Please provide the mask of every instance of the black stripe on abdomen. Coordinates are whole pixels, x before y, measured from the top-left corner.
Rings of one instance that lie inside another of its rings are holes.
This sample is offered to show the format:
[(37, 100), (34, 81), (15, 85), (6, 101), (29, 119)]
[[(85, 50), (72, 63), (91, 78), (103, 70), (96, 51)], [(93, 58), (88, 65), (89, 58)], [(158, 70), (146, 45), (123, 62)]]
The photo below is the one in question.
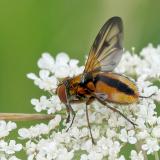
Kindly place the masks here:
[(97, 82), (100, 81), (101, 81), (112, 87), (116, 88), (118, 91), (123, 92), (126, 94), (130, 95), (134, 95), (134, 90), (129, 87), (129, 86), (122, 82), (116, 79), (111, 78), (106, 76), (101, 75), (97, 75), (94, 80), (94, 82), (95, 86)]

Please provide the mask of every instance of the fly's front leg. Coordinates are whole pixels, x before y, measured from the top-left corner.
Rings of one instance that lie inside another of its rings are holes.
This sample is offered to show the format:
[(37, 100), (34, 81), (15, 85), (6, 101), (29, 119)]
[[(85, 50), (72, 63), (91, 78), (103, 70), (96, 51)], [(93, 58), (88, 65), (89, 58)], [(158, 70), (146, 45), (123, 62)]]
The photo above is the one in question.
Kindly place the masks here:
[(75, 113), (70, 104), (70, 90), (69, 92), (70, 85), (69, 81), (66, 80), (65, 83), (66, 88), (65, 93), (67, 98), (66, 109), (67, 107), (68, 116), (66, 122), (67, 124), (70, 120), (70, 111), (72, 113), (73, 117), (70, 125), (66, 131), (70, 130), (69, 129), (72, 125), (74, 121), (76, 113), (75, 115)]
[(69, 106), (67, 105), (66, 104), (66, 108), (68, 115), (66, 121), (66, 123), (69, 123), (70, 121), (70, 113), (71, 111)]
[(70, 125), (66, 131), (67, 131), (72, 127), (76, 114), (72, 107), (71, 106), (69, 102), (66, 106), (67, 108), (68, 116), (66, 122), (67, 124), (70, 120), (70, 112), (71, 112), (73, 117)]

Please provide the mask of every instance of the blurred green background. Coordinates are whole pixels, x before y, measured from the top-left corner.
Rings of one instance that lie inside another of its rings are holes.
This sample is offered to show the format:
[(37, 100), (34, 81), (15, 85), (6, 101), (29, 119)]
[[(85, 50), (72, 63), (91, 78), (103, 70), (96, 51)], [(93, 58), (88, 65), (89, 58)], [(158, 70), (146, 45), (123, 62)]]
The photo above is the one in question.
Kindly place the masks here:
[(112, 16), (121, 16), (124, 22), (125, 40), (125, 48), (130, 50), (131, 46), (136, 46), (136, 51), (140, 50), (150, 42), (156, 45), (160, 42), (160, 20), (159, 16), (160, 6), (160, 1), (138, 0), (131, 1), (125, 0), (118, 1), (114, 0), (103, 0), (99, 1), (95, 0), (47, 0), (48, 1), (40, 0), (0, 0), (0, 112), (34, 112), (29, 100), (33, 97), (39, 97), (41, 94), (39, 89), (34, 85), (32, 81), (26, 78), (26, 73), (31, 72), (37, 72), (38, 70), (36, 63), (42, 52), (48, 51), (54, 55), (61, 51), (65, 51), (73, 58), (80, 58), (81, 62), (84, 63), (84, 55), (88, 53), (95, 37), (99, 30), (106, 20)]
[(136, 47), (136, 52), (138, 52), (151, 41), (155, 46), (160, 43), (160, 19), (159, 15), (160, 9), (160, 1), (156, 0), (152, 1), (148, 0), (136, 0), (132, 1), (124, 0), (119, 1), (115, 0), (68, 0), (11, 0), (0, 0), (0, 112), (34, 112), (33, 108), (30, 103), (30, 99), (34, 97), (38, 98), (43, 93), (34, 85), (32, 81), (26, 78), (26, 74), (29, 72), (39, 72), (36, 64), (38, 59), (44, 51), (50, 52), (54, 56), (59, 52), (64, 51), (68, 53), (71, 57), (80, 59), (82, 64), (84, 61), (84, 55), (88, 53), (95, 37), (101, 27), (107, 19), (113, 16), (121, 16), (124, 22), (125, 42), (124, 47), (129, 50), (130, 50), (132, 46)]

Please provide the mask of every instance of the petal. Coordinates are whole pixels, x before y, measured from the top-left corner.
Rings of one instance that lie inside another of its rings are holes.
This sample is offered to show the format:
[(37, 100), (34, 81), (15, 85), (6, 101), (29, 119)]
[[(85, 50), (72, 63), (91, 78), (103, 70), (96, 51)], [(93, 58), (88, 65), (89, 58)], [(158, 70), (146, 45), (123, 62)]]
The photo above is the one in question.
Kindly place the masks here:
[(9, 121), (7, 124), (7, 129), (10, 131), (17, 128), (17, 127), (16, 123)]
[(27, 76), (27, 78), (34, 80), (36, 80), (38, 77), (33, 73), (28, 73)]
[(128, 140), (130, 144), (135, 144), (137, 141), (138, 140), (134, 137), (129, 137)]
[(39, 75), (42, 80), (43, 80), (47, 79), (50, 73), (48, 70), (40, 70)]
[(61, 66), (57, 68), (55, 72), (55, 76), (58, 78), (65, 78), (69, 76), (69, 67), (67, 66)]
[(56, 64), (61, 65), (66, 65), (69, 61), (69, 57), (66, 53), (63, 52), (59, 53), (56, 57)]
[(71, 59), (69, 63), (69, 66), (72, 67), (76, 67), (79, 62), (79, 61), (75, 59)]
[(38, 61), (38, 67), (42, 69), (50, 69), (48, 70), (52, 71), (52, 69), (54, 66), (54, 58), (48, 53), (43, 53), (42, 56)]
[(22, 138), (24, 139), (32, 137), (31, 136), (29, 130), (25, 128), (22, 128), (18, 130), (18, 133), (21, 137)]
[(34, 98), (32, 99), (31, 100), (31, 104), (34, 105), (39, 105), (39, 100)]

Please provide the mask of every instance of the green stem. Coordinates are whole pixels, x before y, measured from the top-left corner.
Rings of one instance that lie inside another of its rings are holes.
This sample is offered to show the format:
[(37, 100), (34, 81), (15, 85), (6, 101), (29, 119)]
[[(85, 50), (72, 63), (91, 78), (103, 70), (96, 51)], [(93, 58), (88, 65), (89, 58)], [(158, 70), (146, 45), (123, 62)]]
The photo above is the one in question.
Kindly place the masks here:
[(155, 157), (155, 160), (159, 160), (159, 157), (158, 152), (156, 152), (154, 153)]
[(136, 143), (135, 146), (137, 152), (138, 154), (141, 150), (142, 151), (144, 158), (144, 160), (148, 160), (148, 158), (146, 152), (141, 149), (141, 145), (142, 146), (140, 141)]

